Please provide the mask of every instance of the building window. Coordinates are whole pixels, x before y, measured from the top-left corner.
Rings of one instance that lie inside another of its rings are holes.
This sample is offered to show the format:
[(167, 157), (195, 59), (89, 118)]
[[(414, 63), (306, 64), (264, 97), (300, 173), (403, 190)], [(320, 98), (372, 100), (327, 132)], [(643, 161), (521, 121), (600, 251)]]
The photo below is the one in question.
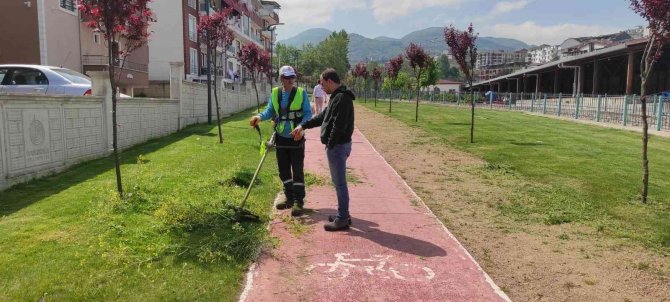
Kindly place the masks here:
[(95, 44), (100, 44), (100, 34), (98, 33), (94, 33), (93, 38)]
[(197, 20), (195, 16), (191, 15), (189, 15), (189, 39), (194, 42), (197, 42)]
[(199, 7), (199, 11), (206, 14), (209, 9), (208, 10), (207, 3), (203, 2), (200, 2)]
[[(207, 66), (207, 58), (206, 53), (202, 52), (200, 53), (200, 57), (202, 64), (202, 73), (207, 73), (208, 71), (207, 69), (211, 66)], [(212, 63), (211, 61), (210, 64)]]
[(250, 36), (249, 17), (248, 16), (243, 16), (242, 20), (243, 22), (243, 27), (244, 33), (248, 36)]
[(77, 10), (77, 0), (60, 0), (60, 7), (69, 11), (74, 12)]
[(188, 0), (188, 6), (194, 9), (197, 9), (197, 5), (196, 0)]
[(199, 74), (198, 73), (198, 52), (196, 49), (192, 48), (190, 48), (190, 72), (188, 73), (195, 75)]

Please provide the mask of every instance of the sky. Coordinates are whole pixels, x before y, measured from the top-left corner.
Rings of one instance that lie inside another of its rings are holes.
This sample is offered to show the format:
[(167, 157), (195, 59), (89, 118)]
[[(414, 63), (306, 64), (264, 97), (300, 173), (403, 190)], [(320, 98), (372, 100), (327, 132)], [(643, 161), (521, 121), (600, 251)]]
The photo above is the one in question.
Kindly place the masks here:
[(613, 33), (644, 24), (643, 19), (633, 13), (629, 6), (629, 0), (433, 0), (276, 0), (282, 7), (278, 12), (281, 22), (286, 24), (277, 28), (278, 40), (290, 38), (309, 28), (325, 28), (331, 30), (344, 30), (372, 38), (383, 36), (399, 38), (413, 31), (431, 27), (442, 27), (452, 24), (464, 30), (471, 21), (480, 36), (488, 36), (517, 39), (532, 45), (549, 44), (559, 44), (567, 38)]

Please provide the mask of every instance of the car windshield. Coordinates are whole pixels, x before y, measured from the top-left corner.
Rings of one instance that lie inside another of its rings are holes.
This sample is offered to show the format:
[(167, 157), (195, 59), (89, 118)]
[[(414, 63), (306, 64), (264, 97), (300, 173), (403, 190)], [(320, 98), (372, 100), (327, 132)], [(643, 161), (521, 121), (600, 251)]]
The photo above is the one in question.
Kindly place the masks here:
[(50, 69), (53, 71), (64, 77), (71, 82), (77, 84), (91, 84), (90, 80), (87, 76), (71, 70), (62, 68), (53, 68), (55, 69)]

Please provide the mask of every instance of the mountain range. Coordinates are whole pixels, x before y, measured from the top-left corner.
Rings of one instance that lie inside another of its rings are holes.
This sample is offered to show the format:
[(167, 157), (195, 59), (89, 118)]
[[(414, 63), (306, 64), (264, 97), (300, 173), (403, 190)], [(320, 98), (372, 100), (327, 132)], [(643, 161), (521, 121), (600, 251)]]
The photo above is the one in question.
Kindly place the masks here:
[[(349, 45), (349, 61), (353, 63), (361, 61), (372, 61), (385, 62), (392, 57), (402, 53), (407, 45), (413, 43), (421, 45), (432, 55), (439, 55), (446, 51), (447, 47), (444, 41), (443, 27), (431, 27), (425, 29), (412, 32), (399, 39), (381, 36), (371, 39), (355, 33), (349, 33), (350, 42)], [(507, 51), (513, 51), (521, 49), (529, 49), (531, 46), (519, 40), (504, 38), (488, 37), (478, 37), (477, 42), (478, 51), (502, 50)], [(300, 48), (307, 44), (315, 45), (324, 40), (333, 32), (323, 28), (314, 28), (305, 31), (293, 37), (284, 40), (280, 40), (279, 43)]]

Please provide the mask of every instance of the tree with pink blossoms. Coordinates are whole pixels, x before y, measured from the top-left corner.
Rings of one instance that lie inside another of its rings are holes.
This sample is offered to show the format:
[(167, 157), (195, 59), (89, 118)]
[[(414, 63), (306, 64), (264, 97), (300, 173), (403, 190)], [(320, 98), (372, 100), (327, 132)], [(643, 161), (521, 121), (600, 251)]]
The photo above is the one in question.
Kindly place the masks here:
[[(403, 56), (402, 55), (398, 55), (390, 60), (386, 65), (386, 69), (387, 77), (394, 84), (397, 79), (400, 71), (404, 62)], [(390, 96), (389, 103), (389, 114), (392, 110), (392, 99), (391, 101), (392, 96)]]
[(466, 31), (460, 31), (452, 25), (444, 29), (444, 33), (445, 41), (450, 50), (452, 55), (459, 65), (461, 71), (465, 76), (467, 83), (471, 90), (471, 117), (470, 138), (470, 142), (474, 143), (475, 102), (474, 91), (472, 90), (473, 74), (477, 58), (477, 49), (476, 42), (478, 34), (474, 32), (474, 29), (471, 23)]
[(363, 94), (363, 99), (364, 97), (365, 102), (367, 102), (368, 85), (368, 81), (370, 74), (366, 64), (364, 64), (363, 67), (360, 72), (360, 77), (362, 78), (363, 86), (362, 90)]
[[(358, 88), (359, 87), (361, 86), (359, 80), (359, 79), (363, 79), (364, 83), (368, 76), (367, 66), (364, 62), (359, 62), (352, 68), (351, 73), (354, 79), (354, 87)], [(363, 90), (363, 88), (360, 89)]]
[(120, 195), (124, 196), (120, 165), (120, 156), (118, 148), (117, 101), (117, 83), (120, 79), (115, 77), (115, 70), (118, 66), (122, 71), (127, 56), (135, 50), (146, 44), (150, 34), (148, 28), (151, 23), (156, 21), (153, 13), (148, 7), (150, 0), (80, 0), (78, 8), (83, 21), (87, 26), (96, 30), (103, 35), (108, 53), (108, 70), (112, 92), (112, 96), (113, 154), (116, 176), (117, 190)]
[[(234, 32), (229, 28), (228, 20), (229, 16), (232, 12), (232, 9), (228, 8), (208, 16), (204, 15), (200, 17), (200, 21), (197, 29), (201, 40), (205, 45), (208, 53), (215, 51), (218, 47), (222, 47), (224, 50), (224, 54), (228, 53), (225, 50), (231, 45), (234, 38)], [(208, 72), (213, 69), (213, 87), (217, 118), (217, 123), (219, 138), (219, 143), (223, 144), (223, 137), (221, 124), (220, 107), (218, 97), (217, 77), (218, 73), (216, 69), (217, 63), (217, 55), (213, 55), (211, 64), (215, 67), (209, 66), (207, 68)], [(227, 61), (226, 55), (223, 62)]]
[(257, 111), (260, 112), (260, 101), (257, 88), (256, 81), (256, 73), (261, 73), (266, 70), (269, 59), (269, 55), (264, 55), (264, 51), (259, 48), (254, 42), (249, 42), (242, 46), (238, 51), (238, 59), (244, 67), (248, 70), (252, 77), (252, 81), (254, 88), (256, 92), (257, 100)]
[(430, 62), (430, 57), (426, 51), (420, 46), (411, 42), (405, 50), (405, 54), (408, 59), (410, 65), (414, 71), (415, 79), (416, 98), (416, 102), (415, 121), (418, 122), (419, 97), (420, 87), (420, 80), (422, 74), (428, 66)]
[(648, 136), (647, 103), (647, 83), (656, 63), (661, 57), (663, 53), (663, 48), (670, 40), (670, 0), (631, 0), (631, 8), (648, 22), (649, 38), (642, 55), (641, 64), (641, 105), (643, 129), (642, 144), (642, 154), (643, 182), (641, 196), (642, 204), (647, 202), (649, 175), (648, 144), (649, 137)]
[(377, 67), (375, 67), (372, 72), (371, 77), (373, 81), (374, 88), (374, 92), (375, 108), (377, 104), (377, 93), (382, 79), (382, 75), (383, 73), (381, 68)]

